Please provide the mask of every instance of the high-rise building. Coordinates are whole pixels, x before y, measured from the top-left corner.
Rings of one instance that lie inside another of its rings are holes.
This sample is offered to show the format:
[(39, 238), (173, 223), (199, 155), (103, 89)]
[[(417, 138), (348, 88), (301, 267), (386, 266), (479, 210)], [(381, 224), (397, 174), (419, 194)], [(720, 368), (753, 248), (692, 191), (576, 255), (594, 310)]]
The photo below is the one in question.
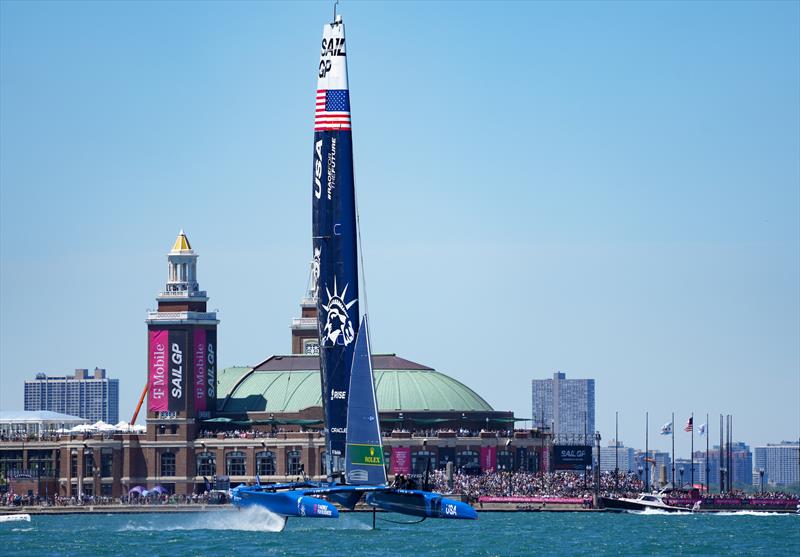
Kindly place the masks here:
[[(675, 458), (675, 485), (684, 486), (694, 481), (694, 484), (704, 484), (704, 471), (705, 463), (703, 459), (695, 458), (694, 460), (683, 458)], [(671, 470), (668, 472), (671, 474)]]
[(96, 422), (101, 420), (113, 424), (119, 422), (119, 380), (106, 378), (106, 369), (96, 368), (91, 376), (88, 369), (76, 369), (74, 376), (52, 376), (39, 372), (34, 380), (25, 380), (24, 391), (24, 411), (48, 411), (77, 416)]
[(550, 430), (555, 434), (558, 444), (582, 444), (591, 445), (595, 429), (595, 379), (566, 379), (566, 373), (556, 372), (552, 379), (532, 380), (532, 416), (534, 427)]
[[(721, 452), (725, 462), (723, 467), (732, 472), (733, 487), (743, 487), (752, 483), (753, 455), (749, 446), (742, 442), (733, 442), (730, 447), (731, 462), (728, 462), (727, 449)], [(720, 480), (720, 468), (723, 464), (720, 458), (719, 444), (709, 450), (708, 457), (708, 482), (706, 479), (705, 462), (700, 469), (700, 482), (710, 485), (711, 490), (718, 489)], [(705, 460), (705, 451), (695, 451), (695, 461)]]
[(600, 447), (600, 463), (601, 471), (614, 471), (618, 463), (618, 469), (620, 473), (635, 472), (637, 466), (635, 460), (635, 450), (630, 447), (625, 447), (621, 441), (617, 443), (615, 440), (610, 440), (608, 447)]
[(760, 474), (760, 469), (764, 468), (764, 483), (779, 486), (785, 486), (800, 483), (800, 443), (784, 441), (778, 444), (768, 444), (764, 446), (755, 447), (755, 464), (754, 471)]

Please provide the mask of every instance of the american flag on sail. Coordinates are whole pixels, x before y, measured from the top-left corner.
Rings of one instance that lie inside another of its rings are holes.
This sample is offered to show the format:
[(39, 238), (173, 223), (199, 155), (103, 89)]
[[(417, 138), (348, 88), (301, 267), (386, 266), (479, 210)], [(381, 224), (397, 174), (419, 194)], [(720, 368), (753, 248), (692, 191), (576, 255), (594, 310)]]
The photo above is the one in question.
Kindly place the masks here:
[(334, 90), (328, 89), (317, 90), (316, 99), (315, 126), (315, 131), (338, 130), (351, 130), (349, 96), (349, 91), (345, 89)]

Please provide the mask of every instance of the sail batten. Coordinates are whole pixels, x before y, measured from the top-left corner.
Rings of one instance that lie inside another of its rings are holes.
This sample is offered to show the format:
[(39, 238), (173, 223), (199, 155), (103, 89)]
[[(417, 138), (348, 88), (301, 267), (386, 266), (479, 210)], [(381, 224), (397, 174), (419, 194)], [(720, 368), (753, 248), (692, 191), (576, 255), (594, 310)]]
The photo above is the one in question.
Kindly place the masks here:
[(359, 328), (357, 245), (349, 91), (347, 73), (344, 25), (339, 15), (334, 22), (324, 26), (317, 75), (318, 79), (315, 100), (312, 194), (313, 251), (315, 266), (320, 362), (326, 430), (326, 459), (330, 475), (344, 471), (344, 465), (350, 380), (354, 344)]

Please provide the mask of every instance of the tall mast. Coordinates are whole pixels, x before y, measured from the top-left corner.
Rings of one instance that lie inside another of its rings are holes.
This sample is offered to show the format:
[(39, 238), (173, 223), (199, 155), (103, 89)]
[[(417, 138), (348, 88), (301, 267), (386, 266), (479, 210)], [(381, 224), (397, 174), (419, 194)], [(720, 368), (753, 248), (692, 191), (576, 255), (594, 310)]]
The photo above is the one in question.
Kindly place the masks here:
[(357, 246), (350, 110), (344, 27), (341, 16), (336, 15), (333, 22), (324, 26), (319, 63), (316, 69), (317, 79), (314, 128), (312, 194), (313, 257), (319, 264), (317, 299), (322, 397), (326, 427), (326, 459), (328, 475), (337, 475), (344, 470), (348, 394), (354, 345), (359, 325)]

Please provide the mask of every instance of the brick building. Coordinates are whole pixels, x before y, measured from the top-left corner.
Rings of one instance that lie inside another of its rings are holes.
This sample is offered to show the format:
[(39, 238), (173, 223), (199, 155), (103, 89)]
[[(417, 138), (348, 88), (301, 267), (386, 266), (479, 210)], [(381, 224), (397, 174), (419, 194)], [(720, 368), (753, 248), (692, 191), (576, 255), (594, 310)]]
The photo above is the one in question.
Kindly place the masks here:
[[(72, 434), (0, 441), (0, 466), (17, 492), (45, 495), (95, 495), (122, 496), (135, 486), (162, 487), (179, 495), (205, 491), (206, 481), (225, 474), (234, 483), (255, 481), (256, 474), (266, 481), (294, 478), (303, 473), (320, 478), (325, 475), (323, 425), (315, 304), (310, 295), (301, 302), (301, 317), (292, 320), (292, 354), (271, 356), (255, 366), (217, 370), (216, 313), (207, 311), (207, 296), (197, 283), (197, 257), (182, 230), (168, 255), (168, 281), (158, 298), (158, 310), (148, 313), (148, 370), (143, 379), (149, 382), (145, 433)], [(553, 437), (538, 430), (514, 431), (514, 413), (494, 410), (483, 398), (462, 383), (427, 366), (391, 354), (372, 356), (387, 463), (398, 470), (413, 473), (443, 467), (450, 461), (465, 469), (539, 470), (548, 468), (546, 456)], [(48, 466), (32, 466), (44, 460)]]

